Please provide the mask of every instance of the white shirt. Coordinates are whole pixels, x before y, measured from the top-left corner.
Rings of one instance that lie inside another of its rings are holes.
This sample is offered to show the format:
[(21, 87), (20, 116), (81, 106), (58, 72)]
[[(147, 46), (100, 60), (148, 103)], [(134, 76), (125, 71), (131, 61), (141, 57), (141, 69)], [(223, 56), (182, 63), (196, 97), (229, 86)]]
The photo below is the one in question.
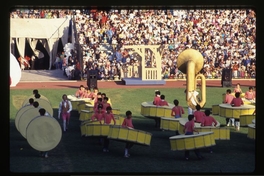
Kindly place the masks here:
[(68, 100), (64, 101), (64, 100), (60, 102), (58, 112), (58, 118), (60, 116), (62, 108), (62, 103), (64, 103), (65, 108), (67, 106), (67, 102), (68, 102), (69, 108), (70, 109), (66, 112), (69, 113), (72, 111), (72, 105), (70, 101)]

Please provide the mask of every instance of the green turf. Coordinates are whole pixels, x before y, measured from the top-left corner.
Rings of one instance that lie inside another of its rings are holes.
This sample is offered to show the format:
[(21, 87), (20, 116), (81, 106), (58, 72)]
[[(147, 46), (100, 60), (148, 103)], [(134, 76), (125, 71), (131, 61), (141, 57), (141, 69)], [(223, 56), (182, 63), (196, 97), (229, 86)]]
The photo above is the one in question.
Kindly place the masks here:
[[(143, 117), (140, 113), (141, 103), (145, 101), (152, 101), (154, 97), (154, 92), (155, 88), (140, 89), (132, 88), (125, 89), (100, 89), (100, 92), (104, 92), (111, 100), (114, 108), (118, 108), (123, 115), (127, 110), (131, 110), (133, 114), (133, 122), (136, 129), (146, 131), (152, 133), (151, 146), (146, 146), (134, 145), (130, 152), (132, 156), (128, 159), (123, 157), (124, 153), (124, 142), (110, 140), (110, 153), (102, 153), (102, 147), (98, 143), (98, 139), (90, 137), (81, 137), (78, 113), (74, 112), (72, 114), (70, 128), (68, 132), (64, 133), (58, 146), (49, 152), (50, 157), (46, 159), (39, 157), (37, 151), (30, 147), (26, 140), (16, 129), (14, 123), (15, 116), (21, 105), (24, 99), (32, 94), (32, 90), (10, 90), (10, 168), (12, 172), (58, 172), (91, 173), (135, 173), (206, 173), (249, 173), (254, 171), (255, 167), (255, 141), (251, 139), (247, 138), (247, 128), (242, 126), (240, 132), (235, 132), (234, 127), (230, 127), (230, 140), (216, 140), (216, 144), (213, 148), (214, 153), (210, 154), (206, 148), (200, 150), (205, 159), (200, 161), (198, 160), (193, 152), (190, 153), (190, 161), (184, 161), (184, 151), (170, 151), (169, 137), (173, 136), (175, 132), (169, 131), (162, 131), (155, 127), (154, 120)], [(74, 94), (77, 89), (71, 88), (72, 89), (53, 90), (39, 89), (40, 93), (49, 99), (54, 109), (54, 117), (57, 117), (57, 110), (62, 94)], [(187, 107), (183, 88), (162, 88), (160, 93), (165, 95), (168, 102), (172, 103), (174, 99), (180, 100), (180, 105), (184, 107), (185, 113), (184, 117), (187, 117)], [(227, 88), (214, 88), (208, 87), (206, 91), (206, 103), (204, 109), (210, 109), (212, 105), (221, 103), (223, 94)], [(225, 118), (216, 115), (212, 115), (222, 124), (225, 124)], [(245, 92), (249, 87), (241, 87)]]

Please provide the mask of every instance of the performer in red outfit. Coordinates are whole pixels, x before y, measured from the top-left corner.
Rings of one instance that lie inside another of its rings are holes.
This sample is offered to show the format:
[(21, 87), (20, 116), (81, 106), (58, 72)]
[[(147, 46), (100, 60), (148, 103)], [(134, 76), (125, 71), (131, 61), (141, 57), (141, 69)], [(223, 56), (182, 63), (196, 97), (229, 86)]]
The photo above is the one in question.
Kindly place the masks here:
[(155, 91), (155, 95), (153, 103), (154, 105), (158, 105), (160, 100), (160, 92), (161, 91), (157, 90)]
[[(103, 114), (103, 116), (104, 124), (108, 124), (109, 125), (113, 119), (114, 122), (114, 125), (116, 125), (116, 121), (113, 114), (111, 113), (112, 109), (111, 106), (108, 106), (106, 109), (106, 113)], [(109, 152), (109, 144), (110, 140), (106, 137), (108, 136), (104, 137), (104, 143), (103, 152)]]
[[(70, 113), (72, 110), (72, 106), (71, 102), (67, 99), (67, 95), (65, 94), (63, 94), (62, 99), (64, 99), (60, 102), (58, 112), (58, 119), (60, 119), (60, 115), (62, 116), (63, 122), (63, 129), (64, 133), (68, 128), (70, 119)], [(66, 123), (67, 121), (67, 125)]]
[(91, 121), (95, 121), (95, 118), (98, 122), (99, 120), (101, 124), (101, 119), (102, 121), (104, 113), (103, 109), (103, 105), (102, 104), (98, 104), (97, 109), (94, 113), (91, 118)]
[[(234, 97), (235, 96), (231, 95), (231, 90), (229, 89), (226, 90), (225, 101), (224, 99), (223, 103), (231, 104), (232, 101)], [(234, 126), (234, 118), (226, 118), (226, 126), (229, 126), (230, 124), (230, 120), (232, 122), (232, 126)]]
[(241, 93), (242, 93), (242, 89), (240, 87), (240, 83), (237, 83), (235, 88), (234, 89), (234, 93), (238, 92)]
[[(200, 133), (198, 131), (194, 129), (194, 115), (188, 115), (188, 119), (189, 121), (185, 123), (184, 128), (185, 135), (193, 135), (193, 131), (194, 132)], [(199, 159), (203, 159), (203, 156), (200, 155), (200, 153), (199, 149), (195, 149), (194, 151), (196, 155), (198, 158)], [(190, 152), (189, 150), (185, 150), (185, 159), (188, 160), (189, 160), (189, 152)]]
[(87, 86), (84, 90), (84, 92), (81, 97), (82, 98), (88, 98), (92, 99), (93, 97), (93, 95), (91, 91)]
[[(202, 126), (216, 126), (217, 125), (217, 121), (213, 118), (215, 117), (210, 116), (210, 110), (205, 110), (205, 117), (204, 117), (202, 122), (201, 125)], [(214, 153), (212, 151), (212, 147), (209, 147), (209, 148), (210, 153)]]
[(80, 85), (79, 89), (76, 91), (75, 96), (79, 98), (80, 97), (82, 97), (82, 93), (83, 94), (85, 89), (83, 85)]
[(234, 97), (235, 96), (231, 95), (231, 90), (229, 89), (226, 90), (225, 100), (222, 102), (225, 103), (230, 104)]
[(161, 95), (160, 98), (160, 100), (157, 105), (160, 106), (169, 106), (168, 102), (165, 100), (165, 95)]
[(244, 104), (243, 100), (240, 98), (240, 93), (239, 92), (235, 93), (235, 99), (234, 97), (231, 103), (232, 106), (237, 107), (238, 107)]
[(205, 115), (202, 121), (201, 126), (212, 126), (212, 125), (216, 126), (217, 125), (217, 121), (211, 116), (210, 115), (210, 110), (206, 109), (204, 113), (205, 113)]
[(253, 92), (253, 88), (254, 87), (250, 86), (248, 91), (246, 91), (245, 95), (245, 99), (250, 100), (256, 99), (255, 98), (255, 93)]
[(205, 113), (201, 111), (200, 112), (201, 106), (200, 105), (196, 105), (196, 110), (193, 115), (194, 115), (195, 121), (197, 123), (202, 123), (203, 119), (205, 115)]
[(179, 101), (176, 99), (174, 101), (174, 105), (176, 105), (172, 108), (171, 115), (171, 116), (175, 116), (173, 117), (178, 118), (182, 117), (182, 114), (184, 114), (184, 109), (182, 108), (183, 107), (179, 105)]
[[(99, 104), (101, 104), (103, 107), (103, 103), (102, 98), (97, 98), (97, 100), (94, 104), (93, 111), (95, 112), (96, 111)], [(104, 111), (105, 113), (105, 109), (102, 108)]]
[[(123, 122), (122, 125), (122, 127), (129, 128), (134, 128), (132, 121), (132, 112), (130, 111), (126, 111), (126, 117)], [(125, 148), (125, 152), (124, 157), (128, 158), (130, 155), (128, 152), (134, 144), (130, 142), (126, 142)]]
[[(104, 97), (102, 102), (103, 106), (103, 110), (106, 111), (106, 108), (110, 106), (111, 107), (110, 103), (108, 103), (108, 97)], [(111, 112), (112, 114), (112, 109)]]
[[(236, 107), (240, 107), (238, 106), (244, 105), (244, 103), (242, 99), (240, 97), (240, 93), (239, 92), (235, 93), (235, 99), (234, 97), (231, 103), (231, 106)], [(235, 127), (237, 131), (240, 129), (240, 123), (239, 119), (235, 119)]]

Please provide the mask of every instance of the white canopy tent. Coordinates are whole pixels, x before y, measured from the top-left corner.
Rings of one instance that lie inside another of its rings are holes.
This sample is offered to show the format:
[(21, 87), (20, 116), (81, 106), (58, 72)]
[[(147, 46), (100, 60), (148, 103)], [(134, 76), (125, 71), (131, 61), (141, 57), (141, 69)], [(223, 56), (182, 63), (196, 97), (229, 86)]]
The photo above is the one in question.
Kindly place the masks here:
[(49, 69), (51, 69), (51, 67), (54, 62), (56, 57), (59, 39), (61, 39), (63, 46), (68, 42), (68, 37), (70, 18), (45, 19), (14, 19), (10, 18), (10, 45), (16, 41), (17, 46), (20, 57), (25, 57), (24, 53), (25, 51), (25, 43), (26, 39), (29, 42), (30, 46), (37, 56), (39, 54), (35, 48), (37, 44), (37, 41), (40, 41), (49, 54), (50, 58)]

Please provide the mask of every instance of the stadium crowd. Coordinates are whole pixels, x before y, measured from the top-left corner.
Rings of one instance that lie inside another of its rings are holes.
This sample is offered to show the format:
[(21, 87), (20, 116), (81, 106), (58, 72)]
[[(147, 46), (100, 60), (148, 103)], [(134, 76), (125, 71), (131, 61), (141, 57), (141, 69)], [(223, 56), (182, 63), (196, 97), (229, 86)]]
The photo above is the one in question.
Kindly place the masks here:
[[(11, 16), (15, 18), (62, 18), (68, 15), (73, 15), (77, 31), (79, 44), (83, 47), (83, 59), (84, 67), (80, 70), (85, 74), (89, 69), (94, 69), (98, 70), (98, 79), (113, 79), (118, 76), (119, 79), (127, 75), (129, 68), (134, 67), (156, 67), (156, 60), (151, 50), (147, 50), (145, 57), (146, 62), (142, 63), (139, 55), (131, 49), (127, 49), (122, 46), (127, 45), (161, 45), (160, 50), (161, 56), (162, 76), (164, 79), (171, 78), (180, 78), (185, 76), (177, 67), (177, 55), (187, 48), (193, 48), (199, 50), (202, 54), (204, 58), (204, 65), (201, 71), (208, 79), (221, 77), (223, 67), (233, 69), (233, 78), (255, 78), (256, 74), (256, 15), (254, 11), (250, 9), (176, 9), (166, 10), (150, 9), (94, 10), (81, 9), (79, 10), (40, 10), (30, 10), (21, 12), (17, 11), (13, 12)], [(132, 72), (129, 76), (138, 77), (138, 73)]]

